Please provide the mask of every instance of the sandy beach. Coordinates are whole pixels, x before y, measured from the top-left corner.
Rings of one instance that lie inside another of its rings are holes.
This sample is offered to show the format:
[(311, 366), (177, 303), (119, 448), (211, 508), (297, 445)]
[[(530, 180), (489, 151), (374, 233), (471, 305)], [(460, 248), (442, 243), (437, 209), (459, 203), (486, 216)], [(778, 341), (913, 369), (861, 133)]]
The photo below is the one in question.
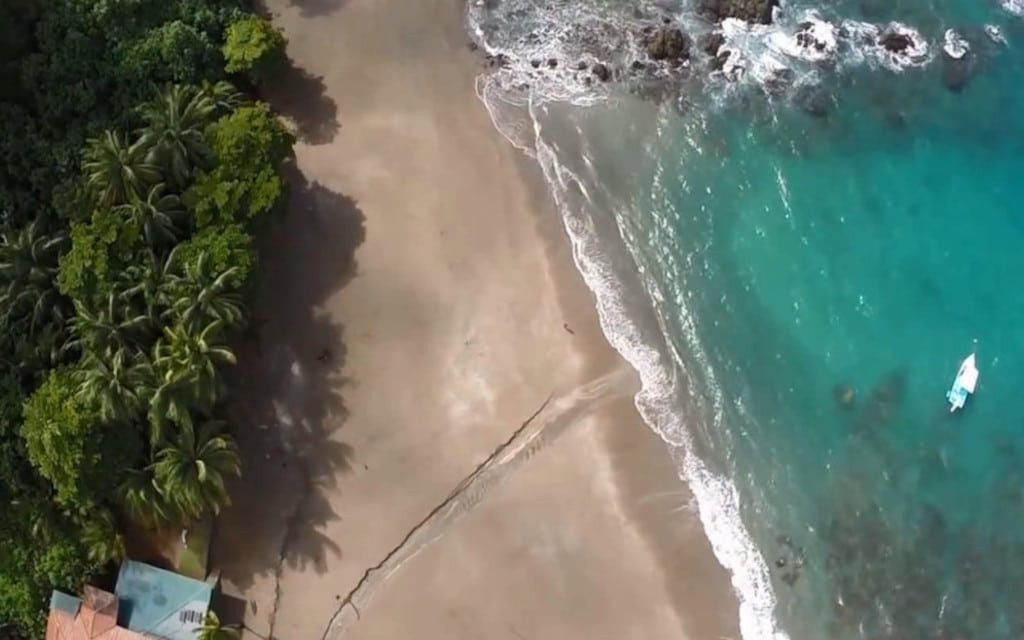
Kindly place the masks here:
[(244, 477), (232, 489), (234, 503), (217, 522), (210, 564), (221, 573), (229, 619), (243, 617), (249, 637), (300, 640), (324, 638), (608, 638), (738, 639), (737, 604), (725, 572), (716, 561), (665, 447), (640, 420), (631, 402), (637, 379), (601, 335), (593, 300), (574, 267), (568, 242), (538, 169), (496, 133), (472, 86), (482, 62), (467, 47), (460, 0), (267, 0), (265, 9), (289, 39), (290, 71), (267, 95), (299, 133), (289, 212), (262, 237), (262, 276), (252, 329), (239, 352), (233, 411), (243, 455)]

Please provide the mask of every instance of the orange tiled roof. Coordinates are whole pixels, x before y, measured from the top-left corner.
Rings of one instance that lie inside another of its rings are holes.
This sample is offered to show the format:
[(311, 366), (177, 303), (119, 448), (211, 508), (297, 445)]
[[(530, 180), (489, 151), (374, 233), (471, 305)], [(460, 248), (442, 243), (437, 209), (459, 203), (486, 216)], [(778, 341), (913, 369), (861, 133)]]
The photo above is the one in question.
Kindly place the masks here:
[(48, 618), (45, 640), (151, 640), (155, 637), (117, 626), (117, 598), (113, 594), (94, 587), (85, 587), (81, 606), (76, 616), (58, 608), (51, 608)]

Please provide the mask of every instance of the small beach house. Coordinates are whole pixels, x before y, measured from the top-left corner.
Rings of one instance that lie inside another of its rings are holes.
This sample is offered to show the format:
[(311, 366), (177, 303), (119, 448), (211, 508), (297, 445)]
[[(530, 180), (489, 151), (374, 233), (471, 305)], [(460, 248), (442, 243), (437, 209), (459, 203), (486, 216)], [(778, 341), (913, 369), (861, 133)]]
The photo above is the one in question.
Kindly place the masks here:
[(113, 594), (87, 585), (81, 599), (56, 590), (52, 593), (45, 640), (197, 640), (196, 630), (201, 626), (209, 607), (213, 594), (213, 585), (136, 561), (126, 559), (122, 564)]

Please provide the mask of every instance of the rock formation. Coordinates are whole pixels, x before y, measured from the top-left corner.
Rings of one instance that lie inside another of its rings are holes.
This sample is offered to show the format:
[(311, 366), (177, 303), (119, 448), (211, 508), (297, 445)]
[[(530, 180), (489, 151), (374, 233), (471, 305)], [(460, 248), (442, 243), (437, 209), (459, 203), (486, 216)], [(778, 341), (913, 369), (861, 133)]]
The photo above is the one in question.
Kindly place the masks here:
[(713, 21), (718, 22), (730, 17), (740, 19), (750, 23), (771, 24), (773, 9), (779, 5), (779, 0), (699, 0), (698, 11), (701, 15)]

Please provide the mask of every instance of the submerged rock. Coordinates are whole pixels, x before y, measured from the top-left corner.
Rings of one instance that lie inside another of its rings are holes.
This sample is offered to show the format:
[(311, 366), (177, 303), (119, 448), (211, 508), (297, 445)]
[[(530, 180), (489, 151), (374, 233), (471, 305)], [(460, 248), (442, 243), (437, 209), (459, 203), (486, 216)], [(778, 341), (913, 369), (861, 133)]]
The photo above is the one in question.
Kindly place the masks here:
[(711, 20), (719, 22), (727, 18), (737, 18), (750, 23), (771, 24), (773, 9), (779, 5), (779, 0), (699, 0), (698, 13)]
[(672, 27), (661, 27), (653, 34), (647, 44), (647, 55), (654, 60), (670, 60), (679, 61), (688, 59), (690, 55), (690, 40), (680, 29)]
[(604, 63), (595, 63), (591, 68), (593, 75), (603, 82), (605, 82), (611, 79), (611, 71)]
[(902, 370), (895, 370), (886, 374), (880, 381), (873, 393), (874, 399), (883, 403), (899, 403), (904, 399), (907, 386), (906, 373)]
[(961, 92), (970, 79), (973, 66), (973, 55), (966, 39), (952, 29), (948, 29), (945, 33), (943, 51), (943, 81), (946, 87), (955, 93)]
[(818, 118), (825, 118), (830, 114), (833, 104), (832, 98), (823, 88), (809, 85), (805, 85), (796, 92), (794, 100), (798, 106), (811, 116)]
[(780, 96), (786, 93), (787, 89), (791, 86), (795, 78), (795, 74), (791, 69), (784, 67), (780, 67), (773, 70), (769, 76), (763, 82), (763, 88), (769, 95), (776, 96)]
[(833, 389), (833, 396), (837, 404), (844, 409), (848, 409), (853, 407), (855, 400), (855, 390), (853, 386), (846, 383), (836, 385)]
[(948, 89), (955, 93), (960, 93), (967, 84), (971, 76), (971, 62), (967, 57), (955, 59), (949, 58), (944, 59), (943, 66), (943, 82)]

